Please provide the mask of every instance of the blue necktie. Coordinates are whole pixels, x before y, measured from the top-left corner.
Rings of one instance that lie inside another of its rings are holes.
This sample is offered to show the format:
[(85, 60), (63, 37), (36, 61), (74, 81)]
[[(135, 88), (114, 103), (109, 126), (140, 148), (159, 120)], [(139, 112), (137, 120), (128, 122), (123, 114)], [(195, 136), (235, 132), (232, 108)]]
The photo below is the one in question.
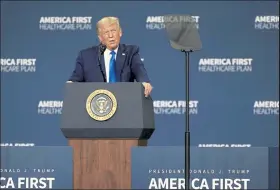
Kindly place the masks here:
[(110, 54), (112, 55), (110, 60), (109, 71), (109, 83), (113, 83), (116, 82), (115, 66), (116, 64), (115, 56), (115, 52), (113, 50)]

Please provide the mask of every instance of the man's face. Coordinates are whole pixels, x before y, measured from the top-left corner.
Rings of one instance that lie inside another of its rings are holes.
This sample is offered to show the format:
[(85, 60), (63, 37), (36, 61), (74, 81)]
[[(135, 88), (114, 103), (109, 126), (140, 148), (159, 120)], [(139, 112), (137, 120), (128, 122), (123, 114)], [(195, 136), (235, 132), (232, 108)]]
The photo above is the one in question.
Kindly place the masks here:
[(101, 29), (98, 36), (101, 42), (106, 45), (108, 49), (112, 50), (118, 47), (119, 43), (120, 43), (120, 39), (122, 35), (122, 33), (118, 27), (116, 23), (112, 24), (107, 23), (103, 23), (102, 25), (101, 23), (100, 29)]

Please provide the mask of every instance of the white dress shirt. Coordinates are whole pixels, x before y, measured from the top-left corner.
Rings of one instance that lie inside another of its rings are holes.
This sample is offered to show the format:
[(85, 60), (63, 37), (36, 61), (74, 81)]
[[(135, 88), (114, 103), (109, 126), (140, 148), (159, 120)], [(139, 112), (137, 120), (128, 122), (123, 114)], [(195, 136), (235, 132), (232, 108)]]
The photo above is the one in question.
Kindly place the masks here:
[[(106, 49), (104, 53), (105, 71), (106, 69), (106, 80), (108, 84), (109, 80), (109, 73), (110, 65), (111, 55), (112, 57), (111, 52), (111, 50), (107, 49)], [(114, 50), (115, 54), (115, 61), (116, 59), (117, 54), (118, 50), (118, 47)]]

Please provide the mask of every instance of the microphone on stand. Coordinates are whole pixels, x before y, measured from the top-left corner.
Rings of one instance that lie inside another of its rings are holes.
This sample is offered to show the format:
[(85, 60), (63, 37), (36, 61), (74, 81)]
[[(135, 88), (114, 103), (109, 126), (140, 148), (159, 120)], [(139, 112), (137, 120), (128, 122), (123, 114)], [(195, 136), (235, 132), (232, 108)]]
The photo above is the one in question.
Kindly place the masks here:
[(106, 49), (106, 45), (105, 45), (101, 43), (99, 45), (99, 49), (100, 55), (103, 55)]
[(104, 82), (106, 82), (106, 78), (103, 70), (101, 66), (100, 60), (102, 55), (103, 55), (106, 49), (106, 45), (105, 45), (101, 43), (100, 43), (98, 47), (99, 48), (98, 51), (99, 51), (98, 54), (98, 64), (103, 77)]

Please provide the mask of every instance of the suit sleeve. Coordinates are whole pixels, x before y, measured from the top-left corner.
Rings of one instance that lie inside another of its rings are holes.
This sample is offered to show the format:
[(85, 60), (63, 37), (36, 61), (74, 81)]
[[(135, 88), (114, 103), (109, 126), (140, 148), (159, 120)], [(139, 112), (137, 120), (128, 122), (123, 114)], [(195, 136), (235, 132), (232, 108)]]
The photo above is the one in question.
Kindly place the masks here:
[(149, 83), (150, 81), (150, 79), (149, 78), (146, 70), (139, 54), (139, 47), (136, 47), (136, 51), (135, 49), (133, 56), (132, 54), (132, 63), (131, 68), (133, 73), (135, 77), (137, 82), (145, 82)]
[(84, 82), (84, 75), (83, 66), (84, 62), (83, 64), (82, 52), (80, 52), (76, 59), (76, 63), (74, 71), (72, 73), (71, 78), (70, 76), (69, 81), (76, 82)]

